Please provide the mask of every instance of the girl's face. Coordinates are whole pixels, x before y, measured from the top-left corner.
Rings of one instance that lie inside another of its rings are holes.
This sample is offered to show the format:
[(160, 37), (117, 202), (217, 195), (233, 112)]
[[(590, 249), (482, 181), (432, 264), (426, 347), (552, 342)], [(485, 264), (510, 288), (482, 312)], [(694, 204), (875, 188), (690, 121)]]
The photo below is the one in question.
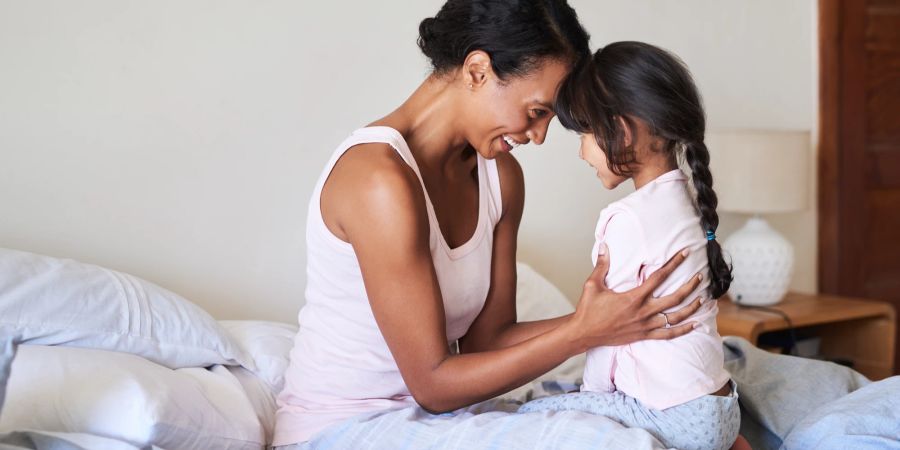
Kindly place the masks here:
[(579, 151), (579, 156), (595, 169), (598, 177), (606, 188), (611, 190), (615, 188), (630, 177), (616, 175), (609, 167), (608, 162), (605, 154), (596, 140), (594, 134), (581, 134), (581, 143)]
[(485, 79), (480, 82), (476, 77), (475, 87), (467, 87), (468, 103), (465, 108), (464, 127), (467, 141), (485, 158), (492, 159), (500, 153), (508, 152), (520, 145), (533, 142), (539, 145), (543, 143), (550, 123), (555, 114), (553, 106), (558, 88), (570, 69), (568, 64), (554, 59), (548, 59), (529, 74), (521, 77), (511, 77), (502, 82), (489, 68), (485, 74)]

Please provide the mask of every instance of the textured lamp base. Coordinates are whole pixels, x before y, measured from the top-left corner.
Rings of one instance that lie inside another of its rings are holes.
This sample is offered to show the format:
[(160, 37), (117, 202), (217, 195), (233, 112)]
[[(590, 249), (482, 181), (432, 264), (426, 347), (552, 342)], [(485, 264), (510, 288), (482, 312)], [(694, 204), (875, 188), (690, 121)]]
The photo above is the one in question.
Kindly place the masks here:
[(762, 218), (755, 217), (748, 220), (745, 226), (728, 238), (724, 244), (724, 250), (732, 259), (734, 280), (729, 288), (729, 295), (735, 303), (750, 305), (772, 305), (782, 300), (787, 291), (792, 274), (794, 255), (792, 245)]

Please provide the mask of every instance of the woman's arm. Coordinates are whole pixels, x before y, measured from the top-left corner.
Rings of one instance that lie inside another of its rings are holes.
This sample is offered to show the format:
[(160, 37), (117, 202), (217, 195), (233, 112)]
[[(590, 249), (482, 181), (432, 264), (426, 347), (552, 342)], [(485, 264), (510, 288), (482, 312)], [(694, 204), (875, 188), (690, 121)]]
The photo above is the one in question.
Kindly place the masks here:
[(490, 398), (532, 380), (581, 350), (576, 330), (558, 327), (555, 331), (506, 349), (465, 355), (451, 355), (448, 348), (442, 299), (429, 248), (429, 227), (422, 188), (412, 172), (393, 150), (371, 143), (348, 150), (335, 167), (322, 192), (323, 218), (334, 227), (335, 234), (351, 243), (357, 256), (374, 317), (408, 387), (419, 404), (430, 411), (447, 411)]
[(565, 323), (571, 315), (544, 320), (525, 322), (517, 322), (516, 306), (516, 288), (517, 278), (516, 263), (517, 235), (524, 207), (524, 178), (521, 167), (511, 154), (499, 154), (496, 160), (501, 187), (502, 205), (501, 217), (494, 230), (494, 242), (493, 247), (490, 288), (482, 310), (465, 335), (459, 342), (461, 353), (471, 353), (480, 351), (500, 349), (522, 342), (549, 331)]
[[(350, 149), (336, 165), (322, 193), (322, 212), (327, 224), (337, 236), (351, 243), (357, 256), (374, 317), (406, 383), (417, 402), (430, 411), (448, 411), (493, 397), (532, 380), (574, 355), (596, 345), (616, 344), (620, 340), (647, 336), (647, 330), (660, 327), (662, 318), (654, 320), (646, 304), (640, 301), (650, 292), (615, 294), (604, 289), (605, 262), (601, 261), (585, 288), (585, 293), (575, 314), (556, 328), (506, 348), (470, 354), (451, 355), (448, 348), (442, 299), (429, 250), (429, 227), (422, 188), (414, 174), (392, 149), (382, 144), (367, 144)], [(627, 303), (637, 306), (628, 312), (629, 318), (618, 323), (609, 322), (608, 303)], [(674, 336), (686, 333), (690, 328), (682, 327), (657, 331)], [(622, 295), (634, 297), (634, 302), (623, 301)], [(654, 286), (652, 278), (643, 286)]]
[[(500, 154), (496, 160), (500, 177), (503, 209), (501, 218), (495, 228), (494, 249), (492, 261), (491, 286), (483, 309), (460, 342), (460, 352), (469, 353), (504, 348), (517, 344), (554, 329), (571, 319), (572, 314), (544, 320), (524, 322), (517, 322), (516, 307), (516, 256), (517, 234), (524, 207), (524, 178), (521, 167), (511, 154)], [(672, 323), (678, 323), (689, 316), (699, 305), (699, 299), (680, 314), (668, 316)]]

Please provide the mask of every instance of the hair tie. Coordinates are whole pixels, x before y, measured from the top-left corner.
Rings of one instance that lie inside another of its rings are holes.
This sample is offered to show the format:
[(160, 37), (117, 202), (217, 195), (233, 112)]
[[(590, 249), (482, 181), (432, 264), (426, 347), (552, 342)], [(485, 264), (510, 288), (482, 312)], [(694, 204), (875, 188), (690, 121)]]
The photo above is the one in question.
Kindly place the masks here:
[(712, 241), (716, 239), (716, 235), (715, 234), (712, 230), (707, 230), (706, 235), (707, 241)]

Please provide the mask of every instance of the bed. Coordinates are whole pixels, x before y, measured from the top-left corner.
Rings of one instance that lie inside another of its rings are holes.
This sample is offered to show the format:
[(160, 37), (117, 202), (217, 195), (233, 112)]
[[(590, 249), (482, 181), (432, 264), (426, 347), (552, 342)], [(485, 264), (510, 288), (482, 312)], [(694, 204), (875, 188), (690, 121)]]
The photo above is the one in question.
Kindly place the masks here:
[[(275, 396), (281, 387), (296, 325), (262, 321), (218, 321), (185, 298), (136, 277), (89, 264), (0, 248), (0, 449), (261, 449), (269, 447), (274, 422)], [(900, 376), (873, 383), (851, 370), (836, 365), (768, 354), (739, 339), (726, 339), (729, 367), (742, 390), (742, 431), (756, 448), (900, 448)], [(570, 313), (573, 307), (553, 285), (525, 264), (519, 264), (518, 305), (520, 320), (531, 320)], [(523, 401), (577, 385), (584, 359), (576, 356), (534, 382), (502, 396), (504, 400)], [(628, 442), (628, 448), (662, 448), (649, 434), (610, 422), (596, 442)], [(509, 448), (513, 438), (536, 433), (534, 423), (513, 420), (504, 430), (491, 430), (496, 439), (485, 439), (480, 448)], [(549, 431), (529, 438), (531, 448), (550, 448), (553, 437)], [(781, 395), (786, 392), (805, 401), (797, 403)]]

